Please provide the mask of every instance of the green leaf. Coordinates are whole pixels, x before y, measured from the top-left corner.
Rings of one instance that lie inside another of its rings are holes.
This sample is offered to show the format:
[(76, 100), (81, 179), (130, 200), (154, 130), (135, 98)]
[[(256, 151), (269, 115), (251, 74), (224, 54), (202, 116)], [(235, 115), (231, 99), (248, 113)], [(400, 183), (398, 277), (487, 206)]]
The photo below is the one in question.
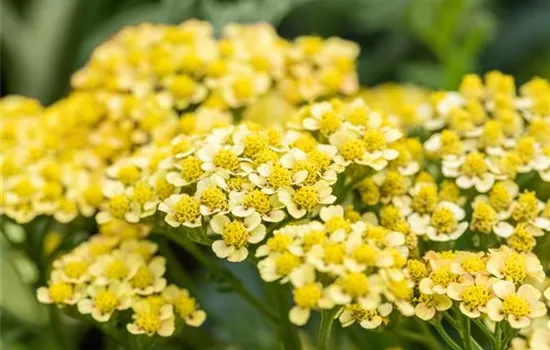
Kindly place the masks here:
[(12, 250), (7, 245), (1, 245), (1, 274), (2, 278), (0, 298), (0, 306), (12, 314), (19, 319), (29, 324), (36, 325), (44, 325), (47, 321), (47, 314), (44, 306), (38, 303), (35, 296), (35, 292), (29, 284), (24, 283), (18, 270), (17, 267), (21, 262), (24, 257), (18, 252)]

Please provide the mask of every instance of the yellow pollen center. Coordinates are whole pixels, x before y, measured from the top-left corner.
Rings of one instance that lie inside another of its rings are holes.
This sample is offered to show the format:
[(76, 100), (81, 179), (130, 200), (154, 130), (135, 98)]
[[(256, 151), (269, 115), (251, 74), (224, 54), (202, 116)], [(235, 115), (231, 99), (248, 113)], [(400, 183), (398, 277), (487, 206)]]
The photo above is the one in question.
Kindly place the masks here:
[(462, 147), (463, 149), (462, 143), (459, 136), (455, 132), (448, 130), (444, 130), (441, 134), (441, 147), (440, 152), (441, 150), (442, 155), (458, 155), (462, 153)]
[(319, 128), (321, 132), (325, 135), (329, 135), (335, 132), (340, 127), (341, 123), (341, 122), (338, 116), (335, 112), (329, 112), (322, 115), (319, 121)]
[(343, 217), (339, 216), (334, 216), (325, 222), (325, 227), (328, 232), (334, 232), (338, 230), (343, 230), (347, 233), (351, 231), (351, 226), (350, 222)]
[(135, 288), (140, 289), (144, 289), (149, 286), (152, 285), (153, 281), (153, 276), (152, 274), (146, 266), (142, 266), (140, 267), (139, 267), (131, 281), (132, 286)]
[(180, 162), (181, 174), (184, 179), (188, 181), (194, 181), (200, 177), (204, 173), (201, 167), (202, 163), (199, 159), (193, 156), (191, 156), (184, 159)]
[(243, 155), (248, 158), (251, 158), (268, 147), (268, 142), (267, 138), (266, 138), (261, 135), (256, 134), (252, 134), (247, 136), (244, 140), (244, 148)]
[(330, 244), (325, 246), (324, 249), (324, 261), (329, 264), (334, 264), (338, 265), (343, 263), (345, 255), (345, 248), (344, 244), (336, 243), (334, 244)]
[(286, 276), (290, 274), (294, 268), (296, 268), (300, 263), (300, 258), (294, 255), (289, 252), (284, 252), (276, 258), (275, 262), (276, 270), (279, 275)]
[(497, 215), (494, 209), (488, 204), (484, 202), (478, 202), (475, 207), (473, 213), (472, 218), (471, 229), (479, 231), (483, 233), (490, 233), (493, 227), (498, 221)]
[(473, 285), (469, 285), (463, 290), (462, 294), (463, 302), (467, 309), (474, 310), (485, 306), (491, 297), (491, 293), (488, 287), (484, 286)]
[(436, 229), (438, 233), (448, 234), (454, 232), (457, 225), (457, 221), (453, 212), (447, 208), (443, 207), (435, 210), (431, 218), (431, 225)]
[(436, 208), (438, 200), (437, 188), (434, 186), (429, 185), (425, 186), (422, 186), (413, 198), (412, 207), (414, 211), (420, 214), (425, 214), (430, 213)]
[(169, 183), (165, 178), (160, 177), (156, 180), (155, 185), (155, 191), (156, 195), (159, 199), (163, 200), (167, 198), (174, 193), (175, 187), (175, 186)]
[(406, 266), (407, 264), (407, 269), (411, 278), (415, 281), (417, 282), (426, 277), (427, 275), (427, 270), (426, 265), (422, 262), (418, 260), (408, 260)]
[(88, 264), (80, 261), (74, 261), (66, 264), (64, 268), (64, 272), (66, 276), (73, 279), (77, 279), (85, 275), (88, 271)]
[(369, 288), (369, 283), (368, 279), (366, 275), (362, 273), (351, 273), (346, 275), (339, 278), (337, 282), (342, 288), (344, 292), (350, 294), (353, 298), (357, 298), (363, 296), (368, 292)]
[(62, 282), (58, 282), (49, 286), (49, 293), (51, 298), (54, 303), (58, 304), (63, 302), (69, 299), (73, 296), (73, 286), (70, 284)]
[(293, 195), (293, 199), (299, 209), (304, 209), (310, 212), (319, 202), (319, 195), (317, 191), (314, 187), (310, 186), (303, 186), (296, 191)]
[(185, 223), (194, 222), (200, 215), (199, 203), (193, 198), (187, 195), (183, 195), (180, 199), (174, 206), (174, 211), (173, 216), (176, 221), (181, 223)]
[(481, 176), (487, 172), (488, 168), (485, 162), (485, 160), (482, 154), (477, 152), (472, 152), (467, 155), (465, 160), (461, 167), (462, 173), (468, 177)]
[(222, 232), (222, 237), (226, 245), (235, 247), (240, 248), (246, 245), (250, 235), (243, 223), (239, 221), (232, 221), (225, 226)]
[(314, 246), (318, 244), (323, 244), (327, 239), (326, 234), (322, 231), (311, 231), (306, 233), (303, 237), (303, 245), (304, 251), (308, 251)]
[(512, 315), (518, 318), (526, 317), (530, 314), (531, 308), (527, 300), (523, 298), (516, 293), (512, 293), (505, 298), (502, 305), (502, 312), (508, 315)]
[(147, 184), (143, 182), (140, 182), (134, 187), (133, 198), (136, 202), (143, 206), (144, 204), (153, 199), (153, 195), (154, 195), (152, 188)]
[(446, 287), (451, 283), (457, 281), (458, 277), (459, 276), (451, 272), (450, 268), (448, 265), (440, 268), (432, 272), (431, 276), (430, 277), (434, 283), (434, 285), (440, 285), (444, 287)]
[(368, 129), (363, 136), (364, 143), (366, 148), (368, 152), (382, 151), (382, 150), (386, 149), (387, 145), (386, 140), (384, 135), (381, 131), (374, 129)]
[(123, 279), (128, 276), (129, 272), (129, 270), (125, 262), (119, 259), (116, 259), (109, 263), (106, 268), (104, 273), (107, 278), (113, 280), (119, 280)]
[(225, 210), (227, 207), (227, 198), (224, 192), (220, 188), (214, 187), (210, 187), (205, 190), (201, 195), (200, 199), (200, 203), (211, 209), (216, 209)]
[(174, 305), (176, 313), (180, 315), (180, 317), (184, 318), (188, 317), (193, 313), (195, 312), (197, 307), (196, 300), (193, 298), (186, 296), (181, 296), (175, 300)]
[(126, 186), (128, 186), (132, 184), (139, 179), (140, 175), (140, 171), (138, 167), (133, 165), (126, 165), (128, 166), (121, 167), (118, 171), (117, 176), (120, 181)]
[(267, 179), (267, 183), (269, 187), (277, 189), (284, 186), (288, 186), (292, 180), (292, 175), (291, 171), (283, 167), (276, 165), (271, 170), (270, 174)]
[(366, 150), (365, 145), (361, 140), (355, 139), (351, 139), (342, 143), (339, 148), (339, 151), (346, 160), (354, 160), (358, 159), (362, 157)]
[(230, 150), (224, 149), (220, 149), (215, 155), (213, 161), (214, 165), (218, 167), (232, 172), (236, 172), (240, 169), (240, 165), (239, 158)]
[(351, 256), (354, 260), (360, 264), (364, 264), (368, 266), (373, 266), (376, 264), (377, 254), (373, 247), (367, 244), (363, 243), (356, 248), (352, 251)]
[(118, 194), (111, 198), (108, 205), (109, 207), (109, 211), (114, 218), (120, 219), (124, 219), (125, 215), (128, 211), (130, 206), (130, 199), (124, 195)]
[(119, 301), (116, 295), (112, 291), (104, 290), (106, 291), (101, 291), (96, 294), (93, 299), (96, 308), (103, 314), (109, 314), (113, 312), (117, 308)]
[(267, 244), (271, 251), (279, 253), (283, 252), (289, 247), (292, 242), (292, 238), (290, 236), (283, 234), (275, 234), (273, 237), (269, 238), (266, 244)]
[(244, 199), (243, 203), (245, 207), (250, 208), (254, 208), (258, 213), (263, 214), (268, 213), (271, 209), (270, 201), (269, 196), (257, 189), (255, 189), (247, 194)]
[(293, 290), (293, 298), (296, 305), (302, 308), (311, 309), (316, 307), (318, 302), (322, 295), (322, 290), (320, 286), (314, 283), (310, 283), (298, 288)]
[(506, 279), (515, 283), (521, 283), (526, 279), (527, 275), (527, 265), (525, 256), (518, 253), (512, 252), (509, 257), (505, 260), (504, 265), (502, 272)]
[(473, 257), (464, 261), (461, 265), (463, 269), (467, 272), (471, 274), (477, 273), (485, 271), (486, 267), (486, 263), (485, 260), (480, 257)]
[(517, 221), (527, 221), (535, 219), (538, 215), (540, 210), (539, 209), (538, 199), (536, 197), (535, 192), (525, 192), (520, 195), (512, 213), (512, 218)]
[(498, 211), (502, 211), (507, 209), (512, 201), (512, 197), (503, 183), (500, 182), (495, 184), (489, 193), (489, 203)]
[(137, 327), (145, 332), (146, 334), (151, 335), (155, 333), (160, 329), (161, 325), (161, 321), (159, 317), (158, 312), (147, 311), (145, 312), (140, 312), (135, 315), (135, 323)]
[(235, 79), (232, 85), (233, 90), (236, 98), (240, 100), (244, 100), (250, 98), (254, 93), (255, 88), (253, 82), (250, 78), (242, 77), (243, 78), (239, 78)]

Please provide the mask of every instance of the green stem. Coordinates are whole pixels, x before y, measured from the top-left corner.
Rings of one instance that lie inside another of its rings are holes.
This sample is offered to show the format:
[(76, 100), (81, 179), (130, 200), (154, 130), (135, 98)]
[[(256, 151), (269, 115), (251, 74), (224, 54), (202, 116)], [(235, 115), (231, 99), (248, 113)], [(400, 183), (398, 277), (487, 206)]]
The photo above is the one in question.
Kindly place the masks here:
[(499, 321), (495, 326), (494, 345), (494, 349), (496, 350), (500, 350), (501, 348), (501, 339), (502, 333), (501, 324)]
[(462, 316), (462, 326), (461, 328), (462, 336), (466, 350), (473, 350), (472, 344), (471, 329), (470, 320), (469, 318), (464, 316), (463, 318)]
[(245, 289), (241, 281), (230, 271), (222, 267), (217, 264), (197, 246), (183, 236), (179, 235), (175, 232), (166, 231), (162, 233), (172, 241), (183, 248), (207, 269), (211, 271), (214, 275), (228, 283), (236, 293), (240, 294), (247, 302), (259, 312), (273, 322), (278, 322), (279, 320), (277, 315), (273, 310), (266, 306), (266, 303), (262, 301)]
[(480, 319), (472, 319), (472, 320), (484, 334), (486, 338), (490, 341), (492, 348), (495, 348), (495, 342), (493, 334)]
[(433, 334), (427, 323), (418, 319), (417, 320), (421, 331), (424, 335), (427, 343), (430, 343), (433, 347), (434, 345), (436, 350), (440, 348), (439, 342)]
[(419, 334), (405, 329), (403, 330), (396, 330), (395, 332), (397, 336), (410, 340), (417, 343), (425, 345), (428, 349), (435, 350), (439, 350), (440, 346), (438, 342), (426, 337), (424, 334)]
[(446, 331), (439, 320), (438, 322), (433, 323), (434, 328), (436, 329), (441, 337), (447, 344), (451, 349), (456, 350), (463, 350), (451, 337)]
[(67, 333), (63, 331), (63, 326), (60, 311), (56, 305), (50, 305), (50, 324), (56, 340), (59, 344), (61, 349), (70, 349), (74, 348), (67, 339), (66, 335)]
[(338, 310), (337, 306), (335, 308), (321, 312), (321, 322), (318, 335), (318, 339), (317, 350), (328, 350), (329, 348), (330, 338), (332, 327), (336, 313)]
[(278, 283), (270, 283), (266, 285), (266, 289), (278, 313), (279, 319), (278, 326), (279, 336), (284, 349), (287, 350), (301, 350), (301, 342), (298, 333), (298, 328), (293, 325), (289, 320), (288, 313), (291, 305), (290, 304), (289, 290), (288, 285), (282, 285)]

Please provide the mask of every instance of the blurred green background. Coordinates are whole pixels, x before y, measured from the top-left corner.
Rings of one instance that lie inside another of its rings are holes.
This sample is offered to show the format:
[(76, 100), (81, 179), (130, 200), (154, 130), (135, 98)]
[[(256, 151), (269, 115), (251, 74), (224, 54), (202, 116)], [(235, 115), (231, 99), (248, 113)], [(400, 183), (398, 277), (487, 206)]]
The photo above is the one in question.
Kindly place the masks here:
[(70, 74), (85, 62), (93, 48), (124, 26), (144, 22), (178, 23), (192, 17), (211, 21), (218, 31), (228, 21), (248, 22), (265, 21), (273, 23), (281, 35), (291, 38), (301, 34), (315, 33), (324, 36), (336, 35), (359, 42), (362, 49), (359, 65), (360, 80), (366, 86), (386, 81), (413, 82), (436, 88), (455, 88), (462, 74), (469, 71), (484, 72), (495, 68), (514, 75), (522, 82), (533, 75), (550, 77), (550, 0), (2, 0), (3, 15), (1, 49), (2, 95), (17, 93), (37, 97), (47, 105), (67, 93)]

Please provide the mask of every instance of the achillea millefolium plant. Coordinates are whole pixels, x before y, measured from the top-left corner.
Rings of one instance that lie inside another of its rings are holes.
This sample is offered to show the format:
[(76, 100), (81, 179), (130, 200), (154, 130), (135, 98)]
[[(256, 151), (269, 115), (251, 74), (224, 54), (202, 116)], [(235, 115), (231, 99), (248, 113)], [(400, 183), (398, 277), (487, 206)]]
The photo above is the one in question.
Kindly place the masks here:
[[(209, 319), (201, 307), (209, 301), (192, 293), (170, 271), (186, 272), (180, 256), (166, 253), (167, 242), (184, 250), (280, 330), (280, 345), (287, 350), (306, 347), (321, 349), (338, 348), (330, 338), (332, 327), (359, 324), (367, 340), (373, 330), (394, 334), (400, 346), (419, 345), (429, 349), (549, 349), (550, 327), (546, 304), (550, 298), (546, 274), (550, 266), (550, 83), (537, 77), (517, 88), (513, 77), (494, 71), (483, 76), (467, 74), (456, 91), (430, 91), (416, 86), (388, 85), (363, 90), (358, 86), (355, 63), (359, 50), (357, 44), (337, 38), (305, 36), (289, 41), (278, 36), (269, 24), (227, 25), (218, 39), (209, 24), (191, 19), (177, 26), (145, 24), (124, 29), (95, 50), (88, 63), (72, 76), (72, 91), (63, 99), (46, 108), (30, 98), (11, 96), (2, 99), (2, 230), (8, 242), (21, 248), (37, 265), (40, 274), (36, 294), (40, 303), (55, 304), (66, 315), (93, 324), (126, 349), (151, 349), (188, 327), (199, 327)], [(250, 291), (219, 259), (237, 264), (251, 261), (267, 288), (280, 297), (281, 304), (269, 303)], [(316, 341), (300, 330), (315, 313), (322, 316)], [(23, 242), (12, 239), (14, 226), (25, 231)], [(83, 232), (89, 233), (83, 241), (74, 238)]]

